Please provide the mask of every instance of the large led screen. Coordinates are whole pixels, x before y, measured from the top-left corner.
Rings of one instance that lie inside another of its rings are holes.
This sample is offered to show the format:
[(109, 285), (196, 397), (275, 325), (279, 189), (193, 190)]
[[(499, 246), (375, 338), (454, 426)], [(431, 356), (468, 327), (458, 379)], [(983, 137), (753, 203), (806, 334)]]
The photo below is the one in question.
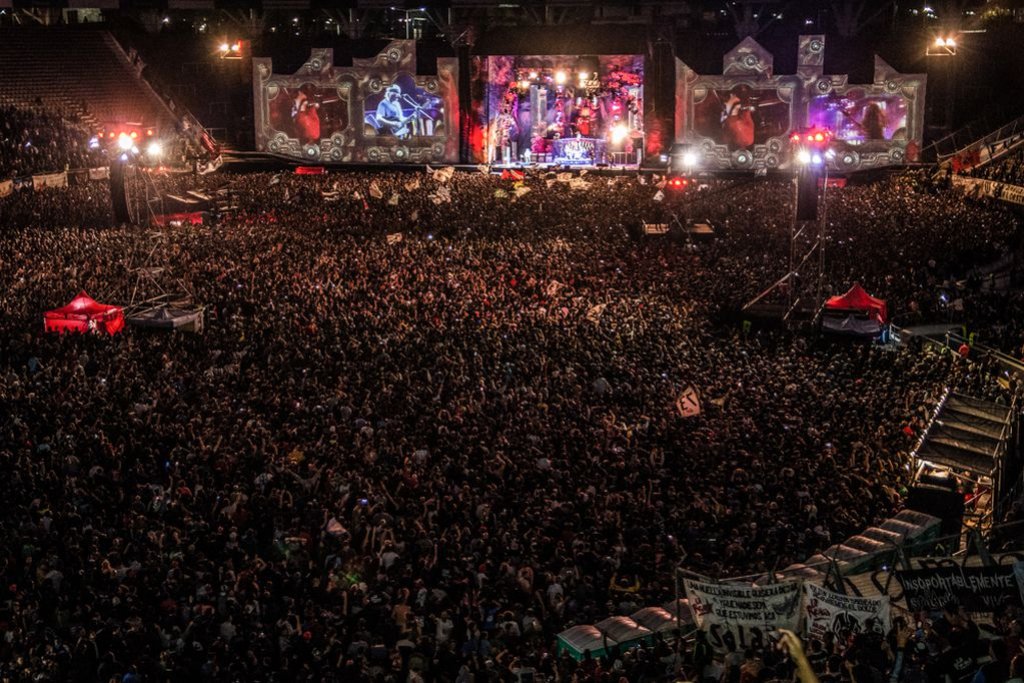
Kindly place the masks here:
[(776, 88), (757, 88), (747, 84), (739, 84), (730, 88), (709, 88), (706, 97), (694, 105), (694, 132), (718, 144), (724, 145), (730, 150), (749, 149), (758, 144), (765, 144), (770, 138), (787, 134), (790, 124), (790, 114), (789, 103), (782, 100)]
[(790, 133), (810, 128), (830, 130), (832, 139), (828, 164), (839, 172), (901, 164), (918, 159), (921, 146), (926, 78), (923, 74), (902, 74), (876, 55), (872, 83), (851, 84), (846, 74), (824, 74), (826, 36), (808, 35), (799, 37), (796, 72), (782, 75), (774, 73), (774, 56), (751, 38), (746, 38), (724, 55), (721, 74), (699, 74), (680, 62), (676, 66), (676, 141), (696, 150), (702, 168), (761, 170), (791, 168), (795, 162)]
[(254, 58), (254, 114), (257, 149), (310, 162), (360, 163), (364, 162), (409, 163), (453, 162), (458, 160), (458, 138), (457, 59), (438, 58), (436, 75), (416, 75), (414, 41), (394, 41), (374, 59), (354, 59), (351, 67), (334, 66), (332, 50), (326, 49), (313, 50), (308, 61), (294, 74), (273, 74), (271, 60)]
[(445, 135), (444, 106), (442, 98), (416, 85), (414, 77), (408, 74), (400, 74), (396, 79), (379, 93), (365, 99), (364, 118), (368, 135), (391, 137), (404, 140), (415, 137), (433, 137)]
[(836, 91), (826, 95), (813, 98), (809, 106), (808, 121), (810, 126), (831, 130), (834, 138), (856, 145), (907, 139), (908, 102), (903, 96), (896, 94), (869, 94), (862, 88), (853, 88), (841, 93)]
[(304, 145), (315, 144), (344, 130), (348, 125), (348, 101), (337, 88), (323, 88), (309, 83), (297, 88), (279, 88), (269, 99), (269, 125), (275, 134), (280, 133), (298, 140)]

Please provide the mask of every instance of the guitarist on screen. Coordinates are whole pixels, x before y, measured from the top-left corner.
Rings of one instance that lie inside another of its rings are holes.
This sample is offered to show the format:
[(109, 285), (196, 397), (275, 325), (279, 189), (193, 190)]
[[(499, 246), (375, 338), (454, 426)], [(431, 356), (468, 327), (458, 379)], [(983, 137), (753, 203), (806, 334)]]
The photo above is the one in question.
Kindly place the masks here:
[(399, 100), (401, 89), (397, 84), (392, 84), (386, 89), (384, 97), (378, 105), (375, 114), (378, 131), (383, 132), (389, 132), (400, 139), (408, 137), (411, 133), (409, 122), (413, 115), (405, 115)]

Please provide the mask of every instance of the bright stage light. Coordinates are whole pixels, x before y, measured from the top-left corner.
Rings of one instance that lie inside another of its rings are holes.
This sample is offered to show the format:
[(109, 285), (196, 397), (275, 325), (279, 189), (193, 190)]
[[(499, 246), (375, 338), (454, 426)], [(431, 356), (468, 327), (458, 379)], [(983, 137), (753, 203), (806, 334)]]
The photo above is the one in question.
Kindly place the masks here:
[(98, 137), (94, 136), (89, 141), (88, 145), (90, 149), (97, 149), (100, 145)]
[(519, 86), (521, 90), (526, 90), (530, 88), (530, 81), (528, 80), (524, 79), (519, 82)]
[(590, 76), (589, 72), (584, 71), (580, 71), (578, 75), (580, 80), (583, 81), (589, 80)]
[(819, 153), (812, 154), (811, 160), (814, 165), (819, 166), (822, 164), (822, 157)]
[(158, 158), (162, 156), (163, 152), (161, 144), (157, 141), (153, 141), (148, 145), (147, 150), (147, 155), (153, 158)]
[(628, 128), (624, 124), (620, 124), (613, 127), (611, 131), (611, 138), (613, 143), (618, 144), (623, 142), (629, 134)]
[(536, 80), (538, 77), (538, 73), (535, 71), (531, 71), (529, 74), (529, 78), (532, 80)]
[(239, 52), (240, 50), (240, 43), (234, 43), (230, 48), (232, 52)]
[(684, 152), (682, 159), (684, 167), (691, 169), (696, 166), (698, 162), (698, 158), (696, 153), (692, 151)]
[(219, 49), (222, 52), (228, 52), (230, 48), (229, 44), (225, 42), (220, 44)]
[(118, 137), (117, 142), (119, 148), (123, 151), (128, 151), (133, 146), (133, 142), (130, 136), (122, 132)]
[(811, 155), (809, 151), (805, 149), (798, 150), (797, 159), (798, 163), (802, 165), (808, 165), (811, 161)]
[(561, 70), (556, 71), (554, 78), (557, 85), (561, 85), (565, 84), (567, 76), (565, 72)]

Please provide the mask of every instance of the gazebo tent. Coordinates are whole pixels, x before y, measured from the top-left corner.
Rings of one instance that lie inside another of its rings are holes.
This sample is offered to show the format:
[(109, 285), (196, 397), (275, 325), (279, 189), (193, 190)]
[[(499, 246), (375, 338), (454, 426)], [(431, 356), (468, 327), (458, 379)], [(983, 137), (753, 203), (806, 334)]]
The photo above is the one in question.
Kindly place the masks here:
[(873, 336), (881, 332), (883, 325), (888, 321), (886, 301), (870, 296), (857, 282), (845, 294), (831, 297), (825, 302), (821, 326), (828, 331), (844, 334)]
[(196, 332), (201, 331), (203, 326), (203, 314), (201, 310), (189, 311), (172, 307), (160, 307), (129, 316), (129, 323), (138, 327)]
[(638, 624), (629, 617), (621, 616), (614, 616), (599, 622), (594, 625), (599, 631), (610, 639), (616, 641), (622, 649), (629, 648), (650, 643), (653, 635), (651, 630)]
[(604, 657), (607, 653), (607, 648), (617, 645), (616, 641), (604, 635), (594, 625), (577, 625), (557, 635), (558, 647), (558, 653), (567, 652), (577, 661), (582, 660), (585, 652), (589, 650), (594, 659)]
[[(631, 615), (631, 619), (639, 625), (655, 633), (663, 633), (674, 634), (677, 629), (676, 615), (661, 607), (645, 607)], [(693, 629), (692, 616), (688, 608), (682, 608), (679, 623), (683, 633), (687, 633)]]
[(82, 291), (71, 302), (64, 306), (44, 313), (44, 328), (46, 332), (70, 333), (103, 332), (113, 335), (121, 331), (125, 323), (122, 307), (98, 303)]

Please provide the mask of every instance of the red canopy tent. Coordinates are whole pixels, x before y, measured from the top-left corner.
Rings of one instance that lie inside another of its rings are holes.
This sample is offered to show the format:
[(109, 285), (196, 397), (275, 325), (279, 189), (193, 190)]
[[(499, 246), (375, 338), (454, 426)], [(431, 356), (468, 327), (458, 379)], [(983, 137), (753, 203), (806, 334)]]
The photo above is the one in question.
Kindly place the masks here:
[(871, 296), (861, 287), (859, 283), (855, 283), (846, 294), (829, 298), (825, 304), (825, 311), (843, 314), (866, 313), (872, 318), (883, 324), (887, 321), (887, 306), (885, 301)]
[(82, 291), (67, 305), (44, 313), (44, 327), (46, 332), (66, 333), (64, 332), (82, 333), (94, 331), (101, 331), (113, 335), (121, 331), (125, 324), (123, 309), (117, 306), (98, 303)]

